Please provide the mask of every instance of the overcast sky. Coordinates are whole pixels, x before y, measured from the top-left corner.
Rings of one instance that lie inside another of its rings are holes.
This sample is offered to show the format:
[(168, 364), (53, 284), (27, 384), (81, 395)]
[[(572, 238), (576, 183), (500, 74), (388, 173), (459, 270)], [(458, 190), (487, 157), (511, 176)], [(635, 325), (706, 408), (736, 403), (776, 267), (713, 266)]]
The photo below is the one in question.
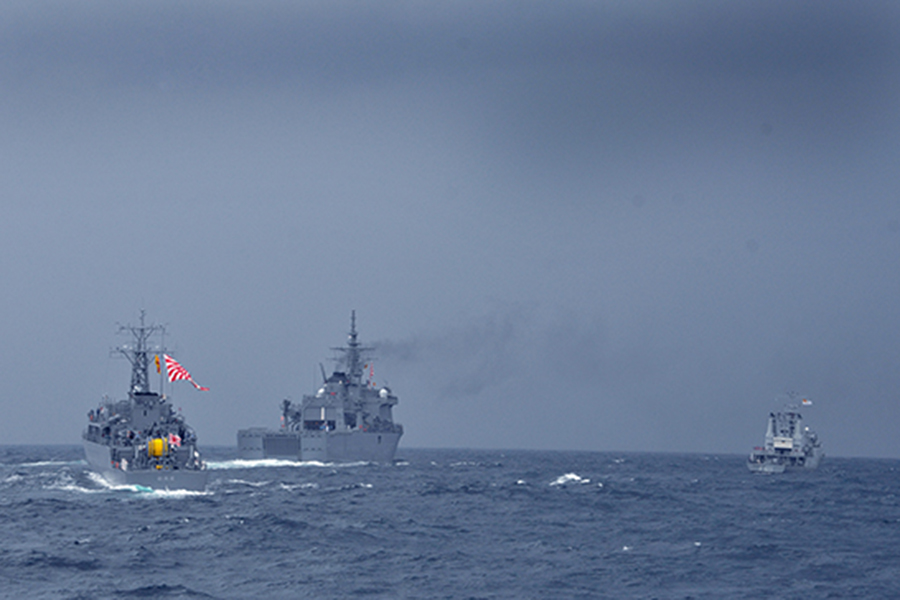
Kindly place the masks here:
[(234, 445), (237, 428), (279, 425), (279, 402), (315, 390), (320, 362), (330, 369), (330, 347), (343, 344), (355, 308), (361, 341), (381, 349), (374, 374), (401, 398), (394, 417), (406, 427), (401, 446), (745, 453), (763, 441), (767, 414), (781, 405), (777, 397), (792, 389), (814, 400), (804, 414), (830, 455), (900, 457), (900, 7), (894, 2), (372, 2), (363, 0), (308, 2), (45, 2), (30, 0), (0, 6), (0, 443), (79, 443), (86, 413), (105, 395), (124, 398), (131, 375), (127, 361), (110, 358), (118, 324), (136, 323), (143, 307), (151, 322), (168, 325), (167, 346), (209, 393), (178, 381), (169, 391), (204, 444)]

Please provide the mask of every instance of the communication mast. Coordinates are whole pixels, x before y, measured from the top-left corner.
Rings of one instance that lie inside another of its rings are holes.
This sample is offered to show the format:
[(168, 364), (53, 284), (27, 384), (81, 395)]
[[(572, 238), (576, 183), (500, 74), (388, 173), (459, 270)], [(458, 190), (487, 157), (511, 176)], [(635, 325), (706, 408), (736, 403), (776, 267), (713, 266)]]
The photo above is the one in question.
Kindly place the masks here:
[(130, 332), (134, 341), (132, 345), (124, 344), (114, 349), (112, 353), (121, 355), (128, 359), (132, 366), (130, 394), (151, 394), (149, 382), (149, 354), (164, 352), (164, 348), (160, 346), (150, 349), (148, 342), (151, 336), (156, 333), (165, 334), (165, 326), (153, 324), (149, 325), (145, 324), (145, 310), (141, 309), (140, 326), (126, 325), (120, 325), (117, 333)]

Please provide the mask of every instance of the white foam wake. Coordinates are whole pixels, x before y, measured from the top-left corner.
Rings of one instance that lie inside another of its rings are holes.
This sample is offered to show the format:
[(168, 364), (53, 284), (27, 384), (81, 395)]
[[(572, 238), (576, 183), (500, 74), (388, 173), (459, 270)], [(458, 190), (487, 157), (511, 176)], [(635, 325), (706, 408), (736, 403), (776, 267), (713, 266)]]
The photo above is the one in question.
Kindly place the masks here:
[(79, 460), (75, 461), (41, 461), (22, 463), (16, 466), (24, 468), (40, 467), (69, 466), (85, 465), (87, 463), (83, 460)]
[(92, 482), (97, 484), (98, 488), (80, 486), (69, 474), (64, 474), (58, 477), (51, 483), (45, 486), (45, 489), (59, 490), (69, 492), (76, 492), (89, 494), (96, 493), (102, 493), (117, 489), (131, 489), (131, 486), (113, 486), (99, 474), (93, 472), (89, 472), (85, 474)]
[(94, 488), (78, 485), (75, 480), (68, 476), (63, 477), (46, 488), (50, 489), (90, 494), (98, 493), (121, 492), (137, 493), (144, 497), (153, 497), (176, 498), (209, 495), (213, 492), (205, 491), (171, 490), (154, 489), (135, 484), (124, 484), (118, 485), (110, 482), (98, 473), (90, 471), (85, 474), (98, 487)]
[(316, 461), (300, 461), (284, 459), (234, 459), (223, 461), (207, 461), (206, 464), (209, 470), (247, 469), (256, 468), (287, 467), (315, 467), (344, 468), (358, 466), (364, 466), (371, 463), (364, 461), (344, 463), (335, 463)]

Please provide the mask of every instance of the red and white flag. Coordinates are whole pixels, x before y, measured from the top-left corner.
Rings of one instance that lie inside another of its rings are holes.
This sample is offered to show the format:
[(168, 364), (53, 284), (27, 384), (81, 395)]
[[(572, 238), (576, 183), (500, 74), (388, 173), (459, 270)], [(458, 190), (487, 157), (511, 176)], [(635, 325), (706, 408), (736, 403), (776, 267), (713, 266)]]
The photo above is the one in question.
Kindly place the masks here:
[(188, 371), (180, 364), (168, 355), (164, 353), (164, 358), (169, 381), (173, 382), (177, 380), (186, 380), (191, 382), (197, 390), (205, 391), (209, 391), (209, 388), (203, 387), (196, 383), (192, 378)]
[(168, 433), (168, 442), (170, 446), (175, 446), (180, 447), (182, 442), (181, 437), (173, 433)]

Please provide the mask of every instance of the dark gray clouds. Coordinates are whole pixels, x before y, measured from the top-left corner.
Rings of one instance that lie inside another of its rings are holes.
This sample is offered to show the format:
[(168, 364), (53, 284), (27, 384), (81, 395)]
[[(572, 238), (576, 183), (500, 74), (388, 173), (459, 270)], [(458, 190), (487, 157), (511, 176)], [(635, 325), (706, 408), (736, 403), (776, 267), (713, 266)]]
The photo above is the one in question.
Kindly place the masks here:
[(832, 454), (900, 456), (899, 374), (900, 209), (897, 184), (900, 17), (894, 3), (600, 3), (362, 2), (149, 4), (21, 2), (0, 7), (0, 315), (1, 434), (6, 442), (77, 442), (84, 415), (103, 393), (120, 396), (128, 383), (127, 363), (106, 358), (117, 322), (134, 321), (140, 307), (170, 327), (169, 341), (209, 395), (176, 388), (175, 394), (207, 443), (232, 443), (237, 427), (277, 423), (277, 402), (313, 389), (319, 362), (345, 337), (350, 309), (357, 309), (362, 338), (383, 348), (377, 368), (397, 391), (408, 445), (743, 452), (759, 442), (775, 396), (793, 388), (815, 399), (807, 414)]

